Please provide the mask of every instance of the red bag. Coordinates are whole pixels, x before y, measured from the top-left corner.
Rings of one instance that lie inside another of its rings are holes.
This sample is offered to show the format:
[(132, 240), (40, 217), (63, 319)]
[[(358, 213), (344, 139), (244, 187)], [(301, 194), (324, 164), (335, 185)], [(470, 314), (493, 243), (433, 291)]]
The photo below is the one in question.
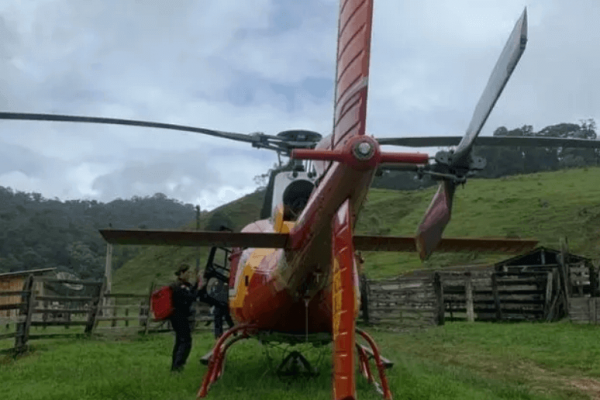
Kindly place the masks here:
[(172, 295), (173, 289), (169, 286), (165, 286), (154, 291), (151, 296), (151, 308), (153, 313), (156, 320), (164, 320), (169, 318), (172, 314), (174, 310), (172, 299)]

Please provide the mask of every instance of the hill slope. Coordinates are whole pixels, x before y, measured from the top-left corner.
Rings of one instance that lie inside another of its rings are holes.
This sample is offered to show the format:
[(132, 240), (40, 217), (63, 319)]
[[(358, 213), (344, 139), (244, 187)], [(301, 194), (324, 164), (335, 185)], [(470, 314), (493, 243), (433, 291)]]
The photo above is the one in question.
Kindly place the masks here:
[[(153, 247), (147, 246), (138, 256), (129, 261), (120, 269), (115, 272), (113, 283), (113, 292), (133, 292), (146, 293), (151, 282), (166, 283), (173, 278), (173, 272), (180, 263), (186, 262), (193, 266), (197, 265), (195, 260), (199, 259), (201, 269), (203, 269), (206, 261), (209, 248), (197, 248), (167, 246)], [(230, 223), (232, 229), (238, 231), (251, 222), (257, 220), (263, 203), (264, 192), (255, 192), (218, 208), (202, 216), (200, 222), (200, 228), (204, 230), (211, 228), (215, 221), (226, 221)], [(196, 222), (192, 221), (182, 229), (195, 230)], [(122, 247), (137, 247), (135, 246), (118, 246)]]
[[(560, 236), (568, 236), (571, 252), (595, 258), (600, 256), (600, 168), (586, 168), (491, 179), (471, 179), (464, 188), (457, 191), (452, 220), (445, 232), (445, 236), (478, 237), (482, 236), (511, 237), (531, 237), (539, 239), (542, 246), (557, 247)], [(413, 191), (398, 191), (375, 189), (370, 191), (367, 203), (359, 219), (358, 232), (368, 234), (395, 235), (413, 235), (435, 191), (434, 187), (423, 190)], [(163, 281), (172, 278), (172, 271), (179, 262), (186, 261), (195, 266), (196, 250), (188, 248), (150, 248), (126, 264), (115, 275), (114, 290), (145, 292), (151, 280)], [(508, 256), (501, 254), (436, 254), (423, 265), (416, 254), (402, 253), (365, 253), (365, 270), (371, 278), (381, 278), (420, 268), (435, 268), (454, 264), (498, 261)], [(258, 217), (262, 194), (257, 193), (245, 197), (215, 210), (227, 214), (237, 229)], [(202, 260), (206, 260), (206, 248), (200, 252)]]

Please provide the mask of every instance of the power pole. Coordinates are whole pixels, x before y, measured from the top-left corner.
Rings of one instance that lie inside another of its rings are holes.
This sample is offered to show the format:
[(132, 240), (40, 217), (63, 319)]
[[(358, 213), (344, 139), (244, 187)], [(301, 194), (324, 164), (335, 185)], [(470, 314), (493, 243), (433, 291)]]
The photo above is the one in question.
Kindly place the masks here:
[(106, 294), (111, 292), (112, 268), (112, 245), (111, 243), (107, 243), (107, 249), (105, 265), (106, 290)]
[(111, 293), (112, 281), (112, 244), (107, 242), (107, 250), (105, 264), (105, 282), (106, 280), (105, 293), (101, 293), (102, 303), (98, 305), (101, 307), (100, 316), (108, 315), (108, 310), (111, 303), (111, 298), (104, 295)]
[[(200, 207), (198, 204), (196, 207), (196, 231), (199, 231), (200, 227)], [(196, 268), (196, 277), (198, 277), (200, 272), (199, 256), (200, 248), (197, 248)]]

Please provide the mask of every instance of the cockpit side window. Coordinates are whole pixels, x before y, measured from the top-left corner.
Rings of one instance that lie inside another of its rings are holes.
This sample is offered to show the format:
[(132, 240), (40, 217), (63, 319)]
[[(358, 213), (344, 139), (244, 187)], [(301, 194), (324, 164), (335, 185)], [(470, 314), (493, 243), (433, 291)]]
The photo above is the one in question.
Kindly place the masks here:
[(283, 194), (284, 214), (284, 220), (295, 221), (305, 207), (312, 192), (314, 187), (312, 182), (305, 180), (297, 180), (290, 183), (286, 188)]

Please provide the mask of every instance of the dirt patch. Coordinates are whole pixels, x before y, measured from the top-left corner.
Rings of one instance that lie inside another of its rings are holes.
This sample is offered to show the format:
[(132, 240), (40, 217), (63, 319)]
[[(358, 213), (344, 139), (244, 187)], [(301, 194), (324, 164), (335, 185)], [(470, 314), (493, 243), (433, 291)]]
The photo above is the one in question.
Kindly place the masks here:
[(568, 381), (571, 385), (584, 392), (589, 395), (592, 400), (600, 399), (600, 381), (590, 378), (584, 378), (580, 379), (572, 379)]
[(566, 377), (555, 372), (544, 369), (534, 364), (522, 362), (517, 369), (522, 374), (528, 373), (536, 388), (537, 389), (543, 392), (548, 388), (552, 386), (556, 387), (557, 383), (564, 388), (565, 392), (570, 392), (569, 388), (573, 388), (578, 392), (587, 395), (591, 399), (596, 400), (600, 400), (600, 381), (592, 378), (572, 378)]

